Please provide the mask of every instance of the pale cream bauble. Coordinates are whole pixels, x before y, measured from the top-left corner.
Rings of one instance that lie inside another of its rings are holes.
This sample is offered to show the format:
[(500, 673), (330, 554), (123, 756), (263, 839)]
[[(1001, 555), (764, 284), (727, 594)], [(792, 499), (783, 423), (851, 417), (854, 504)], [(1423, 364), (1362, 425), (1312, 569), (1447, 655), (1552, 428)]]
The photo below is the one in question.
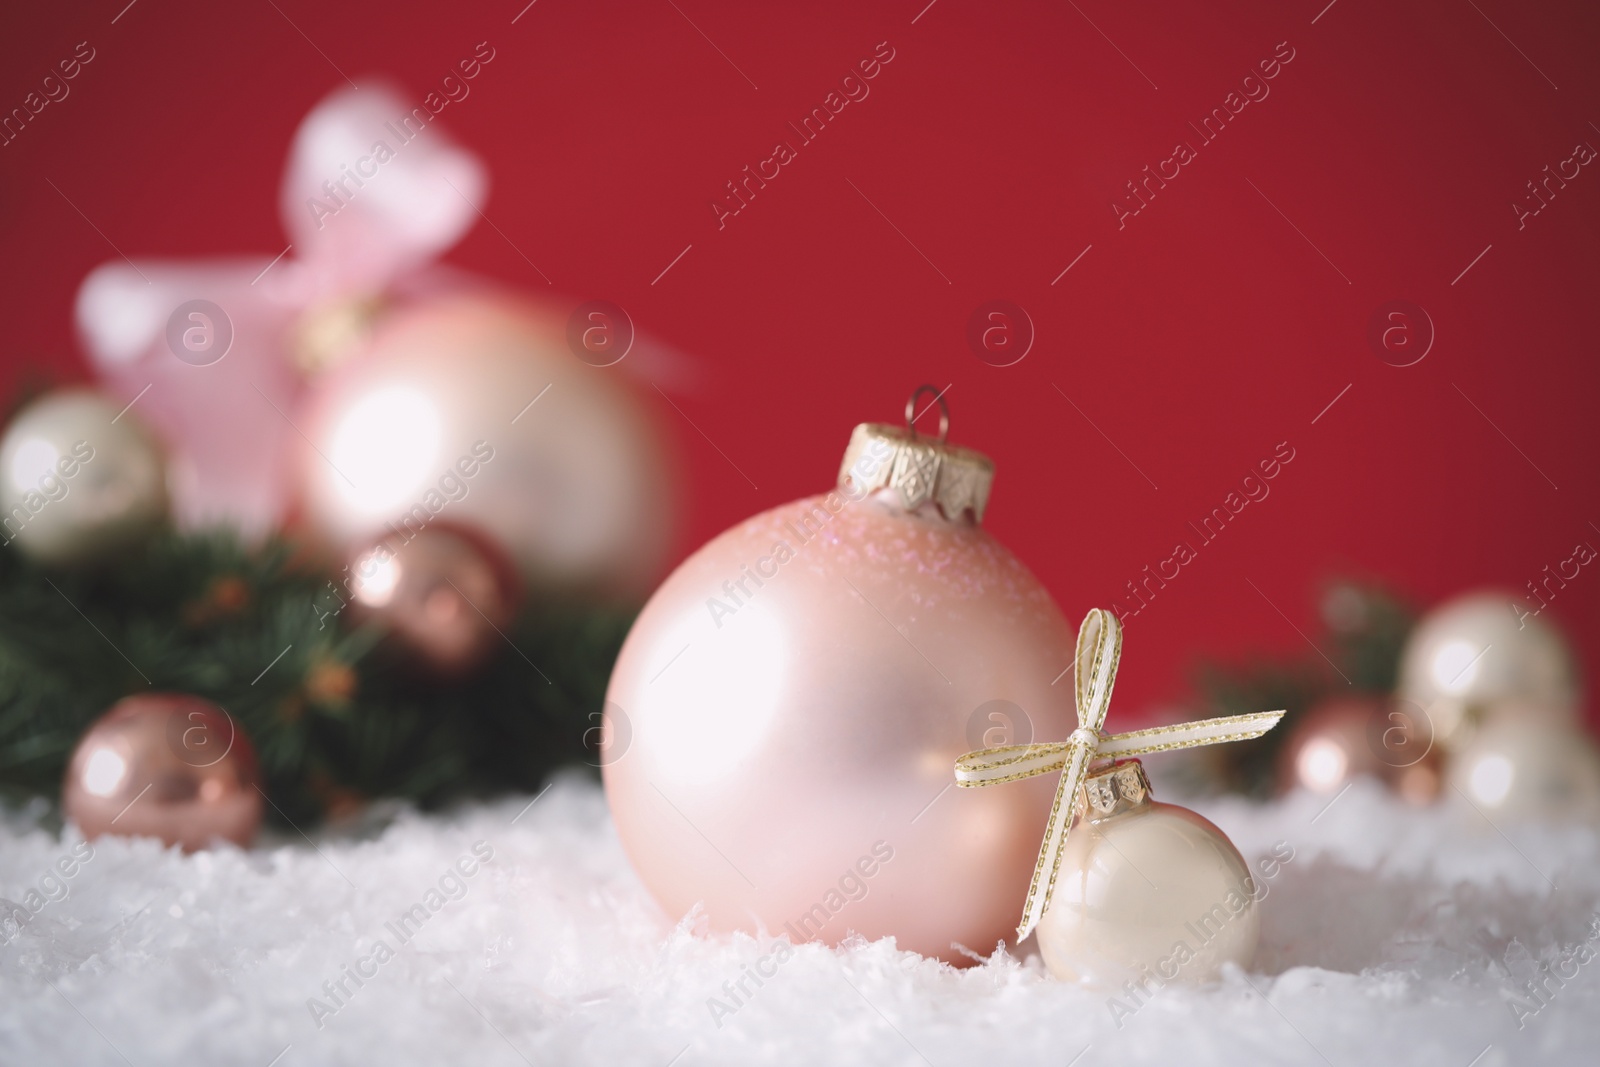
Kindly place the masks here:
[(1026, 567), (979, 525), (994, 468), (983, 456), (885, 425), (857, 427), (837, 491), (776, 507), (725, 532), (690, 557), (652, 597), (626, 639), (608, 689), (603, 767), (607, 794), (620, 838), (639, 876), (674, 921), (701, 905), (711, 929), (757, 931), (836, 944), (852, 931), (868, 938), (894, 937), (899, 947), (959, 962), (954, 942), (985, 954), (1011, 935), (1051, 805), (1051, 784), (1041, 778), (994, 790), (954, 790), (949, 770), (957, 756), (980, 745), (1065, 736), (1075, 726), (1070, 678), (1054, 686), (1072, 660), (1073, 636), (1055, 603)]
[(1066, 838), (1050, 904), (1035, 930), (1044, 963), (1056, 978), (1114, 989), (1129, 981), (1203, 983), (1214, 979), (1228, 962), (1247, 968), (1259, 940), (1258, 884), (1240, 853), (1215, 825), (1188, 809), (1151, 800), (1147, 778), (1136, 759), (1093, 770), (1078, 795), (1079, 822)]
[(1539, 705), (1568, 722), (1574, 722), (1579, 692), (1570, 646), (1557, 626), (1532, 612), (1524, 598), (1508, 592), (1478, 591), (1453, 599), (1426, 613), (1408, 638), (1402, 656), (1397, 695), (1421, 707), (1431, 720), (1436, 740), (1450, 750), (1469, 743), (1474, 729), (1492, 707), (1512, 701), (1522, 706)]
[(1593, 821), (1600, 819), (1600, 757), (1593, 742), (1577, 727), (1551, 714), (1546, 706), (1511, 703), (1493, 708), (1468, 743), (1451, 757), (1447, 772), (1450, 798), (1463, 796), (1492, 821), (1531, 819)]
[(311, 391), (303, 428), (311, 446), (301, 449), (296, 468), (305, 516), (312, 530), (344, 552), (391, 533), (411, 534), (437, 520), (476, 527), (503, 546), (532, 586), (642, 598), (670, 547), (676, 493), (670, 464), (653, 416), (620, 377), (622, 369), (589, 365), (567, 348), (564, 323), (542, 310), (499, 296), (466, 291), (380, 312), (358, 349), (319, 374)]
[(137, 415), (90, 389), (70, 389), (53, 392), (31, 403), (13, 418), (0, 442), (0, 502), (5, 538), (38, 562), (55, 565), (83, 565), (103, 560), (149, 535), (163, 523), (169, 513), (165, 461), (157, 441), (138, 421)]

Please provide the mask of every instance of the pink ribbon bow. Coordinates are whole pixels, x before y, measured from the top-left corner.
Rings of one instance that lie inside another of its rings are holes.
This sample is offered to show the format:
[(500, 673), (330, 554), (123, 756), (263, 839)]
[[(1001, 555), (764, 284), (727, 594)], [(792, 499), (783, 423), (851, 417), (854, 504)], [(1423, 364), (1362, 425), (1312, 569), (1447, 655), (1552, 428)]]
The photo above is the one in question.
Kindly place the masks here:
[(256, 537), (282, 525), (290, 501), (289, 470), (294, 413), (305, 382), (292, 354), (305, 312), (379, 294), (414, 295), (458, 286), (451, 273), (432, 262), (461, 238), (475, 221), (487, 190), (487, 173), (479, 160), (431, 127), (433, 115), (379, 84), (337, 90), (315, 107), (296, 131), (279, 199), (289, 245), (280, 254), (196, 261), (114, 259), (91, 272), (78, 292), (75, 318), (92, 361), (110, 391), (137, 405), (134, 410), (173, 446), (172, 489), (176, 519), (184, 529), (224, 523)]

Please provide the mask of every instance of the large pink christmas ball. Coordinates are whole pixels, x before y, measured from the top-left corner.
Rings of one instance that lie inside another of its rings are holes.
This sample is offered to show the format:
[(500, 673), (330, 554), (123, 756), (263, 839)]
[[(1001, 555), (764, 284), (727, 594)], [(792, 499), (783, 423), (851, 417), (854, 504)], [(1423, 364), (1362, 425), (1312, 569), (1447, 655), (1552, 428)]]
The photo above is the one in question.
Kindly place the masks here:
[[(992, 467), (984, 458), (880, 425), (858, 427), (839, 490), (774, 508), (722, 534), (687, 560), (651, 598), (625, 642), (610, 684), (602, 759), (606, 789), (621, 840), (642, 879), (674, 919), (702, 903), (712, 930), (754, 930), (835, 944), (852, 932), (944, 959), (961, 960), (956, 944), (987, 954), (1013, 931), (1044, 829), (1054, 784), (1041, 777), (992, 791), (952, 789), (954, 759), (975, 747), (1068, 737), (1073, 727), (1070, 629), (1050, 596), (1022, 563), (978, 525)], [(874, 454), (871, 442), (884, 440), (891, 454)]]
[(534, 586), (642, 596), (671, 546), (674, 483), (654, 419), (612, 366), (598, 366), (579, 358), (567, 345), (565, 322), (517, 301), (481, 291), (426, 299), (378, 313), (367, 339), (318, 378), (308, 402), (298, 469), (304, 515), (312, 530), (343, 551), (390, 534), (406, 538), (439, 521), (479, 528), (505, 549)]

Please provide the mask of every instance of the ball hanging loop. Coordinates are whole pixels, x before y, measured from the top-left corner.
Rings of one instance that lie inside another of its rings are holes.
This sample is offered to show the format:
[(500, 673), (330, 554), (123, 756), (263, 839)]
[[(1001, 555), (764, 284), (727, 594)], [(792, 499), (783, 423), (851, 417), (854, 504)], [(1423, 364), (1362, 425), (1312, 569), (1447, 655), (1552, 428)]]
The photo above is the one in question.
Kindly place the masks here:
[[(994, 462), (979, 452), (948, 443), (949, 413), (943, 390), (924, 384), (912, 393), (905, 406), (905, 428), (885, 423), (861, 423), (855, 428), (840, 468), (838, 487), (852, 494), (871, 493), (882, 488), (894, 489), (900, 507), (911, 512), (931, 502), (946, 519), (959, 520), (969, 514), (974, 523), (981, 523), (994, 477)], [(938, 438), (917, 433), (914, 423), (937, 403), (941, 412)], [(918, 402), (924, 393), (932, 393), (934, 398), (919, 410)]]
[[(943, 398), (949, 387), (940, 391), (930, 384), (924, 384), (917, 387), (906, 402), (905, 415), (907, 426), (913, 438), (920, 436), (915, 426), (916, 420), (936, 403), (940, 412), (940, 427), (938, 437), (940, 443), (947, 442), (950, 422), (948, 402)], [(917, 399), (926, 392), (935, 394), (932, 400), (927, 407), (918, 410)]]

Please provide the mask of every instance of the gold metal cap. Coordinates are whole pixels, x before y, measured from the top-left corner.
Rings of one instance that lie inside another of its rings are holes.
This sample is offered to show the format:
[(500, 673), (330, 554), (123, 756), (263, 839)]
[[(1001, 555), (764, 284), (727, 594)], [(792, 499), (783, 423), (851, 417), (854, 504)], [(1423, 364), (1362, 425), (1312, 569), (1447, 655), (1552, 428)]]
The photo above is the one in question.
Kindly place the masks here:
[[(853, 486), (856, 492), (867, 493), (885, 487), (895, 490), (903, 507), (912, 511), (931, 500), (947, 519), (955, 519), (968, 510), (981, 523), (993, 482), (995, 466), (991, 459), (976, 451), (947, 443), (950, 414), (942, 392), (923, 384), (907, 400), (905, 429), (885, 423), (862, 423), (854, 429), (841, 466), (838, 483), (841, 488)], [(940, 430), (937, 438), (920, 435), (913, 426), (917, 417), (928, 410), (915, 407), (919, 396), (932, 391), (940, 412)]]
[(329, 370), (341, 362), (370, 334), (375, 320), (388, 306), (381, 296), (359, 296), (339, 299), (314, 305), (301, 314), (294, 324), (290, 338), (293, 357), (300, 370), (309, 375)]
[(1087, 818), (1096, 819), (1130, 810), (1148, 801), (1150, 797), (1150, 784), (1138, 758), (1117, 761), (1099, 769), (1091, 769), (1079, 793), (1078, 808)]

